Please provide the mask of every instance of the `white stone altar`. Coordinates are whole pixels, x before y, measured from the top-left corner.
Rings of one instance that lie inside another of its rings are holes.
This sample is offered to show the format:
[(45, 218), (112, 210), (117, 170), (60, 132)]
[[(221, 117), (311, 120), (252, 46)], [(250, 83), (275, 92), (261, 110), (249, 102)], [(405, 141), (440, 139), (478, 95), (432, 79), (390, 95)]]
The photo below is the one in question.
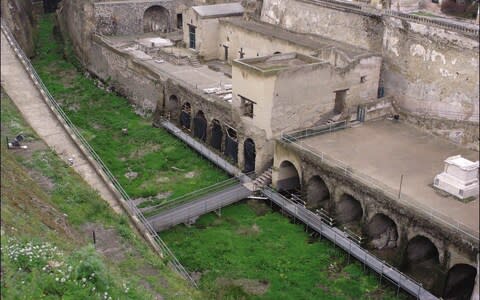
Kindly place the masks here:
[(443, 172), (435, 176), (434, 181), (434, 186), (451, 194), (461, 199), (472, 197), (477, 197), (479, 192), (479, 181), (478, 177), (479, 161), (473, 162), (459, 155), (448, 157), (445, 161), (445, 166)]

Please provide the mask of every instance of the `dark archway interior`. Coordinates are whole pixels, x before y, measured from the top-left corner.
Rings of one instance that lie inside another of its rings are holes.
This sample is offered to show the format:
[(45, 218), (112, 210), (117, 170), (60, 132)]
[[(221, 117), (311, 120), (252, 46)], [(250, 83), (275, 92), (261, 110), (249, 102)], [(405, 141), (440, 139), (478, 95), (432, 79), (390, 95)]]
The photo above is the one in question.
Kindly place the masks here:
[(176, 111), (178, 109), (179, 105), (179, 101), (177, 96), (175, 95), (171, 95), (167, 103), (167, 110), (172, 111)]
[(300, 179), (299, 174), (297, 170), (293, 164), (289, 161), (283, 161), (280, 165), (278, 173), (277, 188), (281, 192), (298, 193), (301, 189)]
[(144, 14), (143, 21), (143, 28), (145, 33), (150, 32), (168, 32), (168, 27), (169, 13), (167, 9), (161, 6), (153, 6), (147, 9)]
[(234, 163), (237, 163), (238, 159), (238, 143), (237, 134), (235, 130), (231, 128), (226, 129), (227, 136), (226, 134), (225, 145), (225, 155), (231, 159), (232, 159)]
[(44, 12), (47, 13), (51, 13), (55, 12), (58, 7), (58, 3), (59, 4), (61, 0), (44, 0), (43, 3)]
[(477, 271), (473, 266), (466, 264), (456, 264), (449, 270), (444, 288), (443, 299), (454, 300), (470, 300), (474, 288)]
[(180, 116), (180, 123), (181, 127), (188, 129), (190, 129), (191, 123), (191, 106), (187, 101), (182, 107), (182, 108)]
[(220, 151), (221, 149), (222, 139), (223, 135), (222, 128), (219, 121), (216, 119), (215, 118), (212, 122), (211, 136), (210, 141), (210, 145), (214, 148)]
[(194, 119), (194, 137), (195, 137), (203, 141), (206, 141), (207, 129), (207, 121), (202, 111), (199, 111), (196, 115)]
[(438, 279), (443, 273), (443, 272), (439, 263), (439, 252), (435, 245), (427, 238), (423, 236), (416, 236), (408, 242), (404, 258), (402, 269), (408, 274), (418, 281), (422, 283), (424, 287), (438, 296), (443, 291), (439, 290)]
[(252, 139), (249, 138), (245, 140), (244, 145), (244, 172), (247, 173), (254, 171), (255, 171), (255, 167), (256, 153), (255, 144)]
[(330, 192), (329, 192), (328, 188), (322, 178), (318, 176), (314, 176), (308, 181), (307, 186), (306, 196), (307, 200), (307, 207), (310, 209), (317, 209), (322, 208), (328, 211), (329, 209)]
[(340, 199), (340, 200), (336, 205), (336, 221), (340, 224), (345, 224), (353, 222), (359, 222), (363, 215), (363, 211), (360, 202), (350, 195), (344, 193)]
[(396, 223), (392, 219), (387, 216), (383, 214), (376, 214), (369, 223), (367, 227), (367, 232), (370, 239), (370, 246), (375, 249), (393, 248), (397, 246), (398, 235)]
[(408, 242), (406, 253), (406, 258), (409, 263), (420, 263), (430, 261), (434, 263), (439, 263), (439, 254), (438, 250), (434, 244), (427, 238), (422, 236), (416, 236)]

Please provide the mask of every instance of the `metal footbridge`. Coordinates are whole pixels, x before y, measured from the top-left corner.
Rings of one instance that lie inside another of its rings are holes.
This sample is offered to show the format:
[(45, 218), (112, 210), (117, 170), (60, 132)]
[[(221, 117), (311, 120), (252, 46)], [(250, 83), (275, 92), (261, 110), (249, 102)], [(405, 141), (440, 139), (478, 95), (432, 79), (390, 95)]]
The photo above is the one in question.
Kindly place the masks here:
[(186, 203), (152, 216), (148, 220), (156, 230), (163, 230), (178, 224), (191, 221), (204, 214), (239, 201), (253, 194), (258, 188), (264, 196), (277, 205), (284, 211), (302, 222), (307, 226), (332, 242), (362, 263), (365, 269), (367, 267), (379, 274), (381, 279), (389, 280), (397, 289), (397, 293), (401, 288), (418, 299), (432, 300), (438, 298), (422, 287), (422, 284), (415, 281), (392, 266), (374, 256), (350, 238), (347, 233), (335, 227), (327, 225), (328, 221), (304, 207), (286, 198), (268, 186), (258, 186), (258, 181), (254, 182), (237, 168), (229, 163), (224, 159), (167, 120), (161, 120), (160, 124), (170, 132), (182, 140), (225, 171), (237, 177), (239, 183), (216, 192), (203, 196), (196, 200)]
[(251, 190), (246, 187), (241, 182), (220, 191), (201, 197), (198, 199), (178, 206), (162, 212), (154, 216), (147, 219), (156, 231), (159, 232), (181, 223), (187, 223), (194, 222), (198, 217), (210, 212), (215, 211), (223, 207), (230, 205), (246, 198), (252, 194)]

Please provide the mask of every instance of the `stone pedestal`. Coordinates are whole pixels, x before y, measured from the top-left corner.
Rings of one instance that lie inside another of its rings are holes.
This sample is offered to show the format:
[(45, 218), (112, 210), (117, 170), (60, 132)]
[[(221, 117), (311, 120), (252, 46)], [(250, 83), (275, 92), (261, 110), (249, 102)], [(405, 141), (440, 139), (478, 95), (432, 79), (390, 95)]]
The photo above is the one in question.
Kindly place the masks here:
[(434, 186), (451, 194), (461, 199), (478, 196), (479, 188), (478, 173), (479, 163), (478, 161), (474, 162), (467, 160), (459, 155), (450, 157), (445, 160), (445, 167), (443, 172), (434, 177)]

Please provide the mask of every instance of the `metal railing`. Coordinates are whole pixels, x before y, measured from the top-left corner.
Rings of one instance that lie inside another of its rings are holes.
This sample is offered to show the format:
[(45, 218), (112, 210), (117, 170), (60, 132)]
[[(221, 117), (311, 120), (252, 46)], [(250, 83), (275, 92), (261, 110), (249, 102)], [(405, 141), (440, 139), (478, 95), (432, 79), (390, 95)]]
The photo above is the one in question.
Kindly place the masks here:
[(316, 149), (307, 144), (298, 138), (290, 139), (287, 134), (283, 134), (282, 140), (292, 145), (300, 150), (310, 154), (317, 158), (319, 158), (321, 162), (340, 170), (343, 175), (363, 184), (367, 186), (373, 187), (378, 196), (385, 195), (392, 200), (395, 199), (400, 203), (424, 214), (432, 220), (437, 221), (473, 239), (477, 247), (479, 243), (479, 231), (471, 228), (463, 223), (453, 219), (433, 208), (426, 206), (409, 196), (404, 194), (399, 195), (399, 191), (394, 189), (365, 174), (354, 170), (347, 164), (328, 155), (323, 152)]
[(376, 272), (380, 275), (380, 280), (386, 279), (398, 287), (397, 292), (400, 287), (418, 299), (439, 299), (423, 288), (421, 283), (417, 282), (387, 263), (380, 260), (350, 238), (348, 234), (335, 227), (332, 227), (322, 220), (322, 217), (286, 198), (270, 187), (265, 187), (262, 191), (263, 194), (282, 208), (282, 211), (286, 211), (291, 215), (319, 233), (322, 236), (326, 237), (337, 246), (341, 248), (354, 257), (362, 263), (364, 267), (367, 266)]
[(147, 218), (154, 215), (166, 210), (173, 208), (180, 205), (200, 198), (207, 195), (220, 191), (224, 189), (232, 186), (239, 183), (239, 179), (235, 177), (217, 183), (207, 187), (191, 192), (175, 198), (171, 199), (159, 204), (145, 208), (143, 211), (144, 214)]
[(246, 198), (252, 194), (253, 192), (248, 189), (238, 182), (237, 184), (230, 187), (225, 188), (222, 190), (209, 196), (192, 201), (163, 212), (148, 218), (151, 225), (158, 231), (162, 231), (178, 224), (192, 221), (201, 216), (210, 212), (218, 210), (226, 206), (233, 204)]
[(176, 272), (186, 279), (195, 287), (198, 287), (195, 281), (190, 275), (149, 223), (142, 213), (135, 205), (129, 196), (99, 156), (86, 140), (77, 128), (65, 113), (61, 107), (50, 93), (28, 58), (23, 51), (2, 19), (1, 22), (1, 28), (12, 48), (22, 63), (29, 74), (33, 82), (39, 90), (47, 104), (55, 115), (56, 115), (60, 122), (64, 122), (73, 135), (69, 133), (75, 143), (79, 143), (79, 148), (86, 156), (90, 155), (97, 165), (95, 166), (110, 182), (123, 199), (118, 200), (123, 201), (129, 209), (127, 211), (131, 217), (136, 216), (140, 221), (148, 233), (158, 245), (162, 251), (162, 255), (165, 255)]
[(328, 124), (323, 125), (304, 129), (285, 133), (283, 130), (281, 133), (281, 138), (284, 139), (284, 138), (290, 141), (294, 141), (305, 138), (332, 132), (347, 128), (348, 124), (346, 119), (341, 121), (335, 122)]
[(473, 23), (470, 27), (469, 24), (460, 24), (456, 23), (424, 16), (419, 16), (392, 10), (390, 9), (378, 9), (367, 4), (361, 3), (354, 3), (335, 0), (299, 0), (301, 1), (329, 7), (346, 9), (350, 11), (373, 16), (387, 16), (412, 21), (419, 23), (429, 25), (437, 26), (445, 29), (457, 31), (477, 36), (479, 36), (479, 30)]

